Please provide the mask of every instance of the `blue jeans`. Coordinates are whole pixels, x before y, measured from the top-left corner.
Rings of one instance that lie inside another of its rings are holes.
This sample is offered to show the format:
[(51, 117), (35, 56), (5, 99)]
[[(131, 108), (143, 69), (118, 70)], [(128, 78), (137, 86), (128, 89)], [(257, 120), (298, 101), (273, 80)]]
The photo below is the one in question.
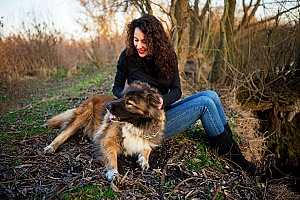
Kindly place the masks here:
[(164, 137), (167, 138), (175, 135), (185, 130), (193, 124), (199, 119), (200, 119), (205, 130), (209, 137), (215, 137), (219, 135), (224, 132), (224, 126), (227, 122), (223, 107), (219, 97), (217, 93), (211, 90), (207, 90), (192, 95), (171, 105), (170, 109), (166, 111), (166, 119), (167, 119)]

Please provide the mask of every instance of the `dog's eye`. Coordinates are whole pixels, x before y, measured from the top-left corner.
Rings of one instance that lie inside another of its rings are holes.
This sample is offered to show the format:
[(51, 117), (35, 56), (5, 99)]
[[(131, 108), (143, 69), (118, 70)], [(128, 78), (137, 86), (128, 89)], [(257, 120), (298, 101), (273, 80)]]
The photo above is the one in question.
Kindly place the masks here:
[(126, 100), (125, 103), (127, 106), (133, 106), (133, 103), (135, 103), (131, 100)]

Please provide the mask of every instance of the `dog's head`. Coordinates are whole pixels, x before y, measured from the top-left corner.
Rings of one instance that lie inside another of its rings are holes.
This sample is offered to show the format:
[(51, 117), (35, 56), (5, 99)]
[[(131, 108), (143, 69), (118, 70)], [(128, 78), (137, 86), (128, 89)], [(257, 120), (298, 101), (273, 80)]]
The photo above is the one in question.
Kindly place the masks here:
[(106, 104), (107, 109), (110, 113), (110, 120), (115, 121), (126, 122), (134, 124), (139, 124), (157, 119), (159, 119), (163, 113), (163, 110), (160, 109), (160, 100), (161, 96), (156, 89), (150, 87), (148, 84), (140, 82), (135, 82), (125, 87), (122, 98), (119, 99)]

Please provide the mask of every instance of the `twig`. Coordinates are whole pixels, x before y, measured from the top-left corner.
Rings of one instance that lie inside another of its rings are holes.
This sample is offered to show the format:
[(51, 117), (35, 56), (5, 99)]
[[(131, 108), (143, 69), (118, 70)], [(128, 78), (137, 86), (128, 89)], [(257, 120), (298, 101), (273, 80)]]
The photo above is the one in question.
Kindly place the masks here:
[(201, 170), (205, 179), (207, 179), (208, 178), (204, 169)]
[(251, 190), (254, 191), (254, 189), (250, 187), (240, 186), (242, 185), (237, 185), (235, 186), (243, 189)]
[(51, 200), (55, 198), (53, 197), (55, 197), (64, 191), (64, 190), (73, 185), (76, 180), (81, 176), (83, 172), (82, 172), (74, 178), (69, 184), (65, 186), (57, 192), (52, 196), (48, 199)]
[(220, 186), (219, 184), (214, 195), (212, 199), (213, 200), (215, 200), (217, 197), (222, 188), (221, 184)]
[(241, 176), (238, 176), (229, 181), (224, 183), (225, 184), (221, 184), (221, 186), (229, 186), (233, 184), (231, 183), (233, 183), (237, 180), (241, 178)]
[(169, 159), (168, 159), (167, 163), (162, 172), (162, 174), (160, 184), (163, 185), (164, 185), (165, 181), (165, 176), (167, 168), (168, 165), (173, 162), (173, 161), (181, 156), (182, 156), (182, 155), (184, 151), (184, 147), (182, 147), (178, 155), (176, 156), (174, 156)]
[(172, 192), (170, 192), (169, 196), (166, 198), (169, 199), (171, 195), (177, 191), (180, 186), (187, 182), (191, 180), (193, 180), (202, 179), (199, 177), (192, 177), (188, 178), (182, 181), (174, 188)]
[(264, 200), (266, 197), (267, 190), (268, 182), (267, 180), (266, 180), (264, 189), (263, 198)]
[(127, 174), (125, 174), (120, 182), (120, 184), (123, 184), (124, 183), (129, 172), (128, 169), (126, 173)]

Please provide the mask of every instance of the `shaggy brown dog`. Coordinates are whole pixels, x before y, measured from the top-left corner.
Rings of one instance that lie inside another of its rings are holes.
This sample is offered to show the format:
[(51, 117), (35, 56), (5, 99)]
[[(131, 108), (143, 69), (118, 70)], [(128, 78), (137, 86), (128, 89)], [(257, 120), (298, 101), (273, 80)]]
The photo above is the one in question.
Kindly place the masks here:
[(96, 157), (101, 159), (104, 163), (107, 171), (106, 176), (108, 180), (113, 181), (115, 176), (118, 172), (117, 167), (117, 157), (119, 154), (130, 155), (138, 154), (138, 162), (143, 170), (150, 168), (148, 162), (151, 150), (156, 147), (161, 143), (165, 126), (165, 111), (161, 109), (160, 104), (161, 95), (155, 89), (151, 88), (148, 84), (140, 82), (135, 82), (130, 85), (126, 86), (123, 93), (123, 97), (117, 100), (112, 97), (105, 95), (96, 95), (89, 98), (85, 101), (78, 108), (69, 110), (63, 113), (58, 115), (47, 121), (46, 125), (51, 126), (62, 126), (62, 131), (54, 140), (51, 144), (44, 148), (45, 153), (49, 153), (53, 152), (71, 136), (75, 134), (79, 129), (83, 129), (83, 133), (94, 139)]
[(117, 167), (117, 158), (118, 154), (131, 155), (138, 155), (138, 162), (143, 170), (149, 169), (148, 161), (151, 150), (161, 144), (163, 134), (165, 126), (165, 112), (159, 107), (161, 95), (147, 84), (139, 82), (135, 82), (124, 89), (123, 96), (122, 98), (111, 102), (107, 104), (107, 108), (108, 112), (105, 116), (103, 122), (95, 136), (95, 143), (96, 151), (106, 166), (107, 171), (106, 176), (108, 180), (113, 181), (115, 176), (118, 172)]

